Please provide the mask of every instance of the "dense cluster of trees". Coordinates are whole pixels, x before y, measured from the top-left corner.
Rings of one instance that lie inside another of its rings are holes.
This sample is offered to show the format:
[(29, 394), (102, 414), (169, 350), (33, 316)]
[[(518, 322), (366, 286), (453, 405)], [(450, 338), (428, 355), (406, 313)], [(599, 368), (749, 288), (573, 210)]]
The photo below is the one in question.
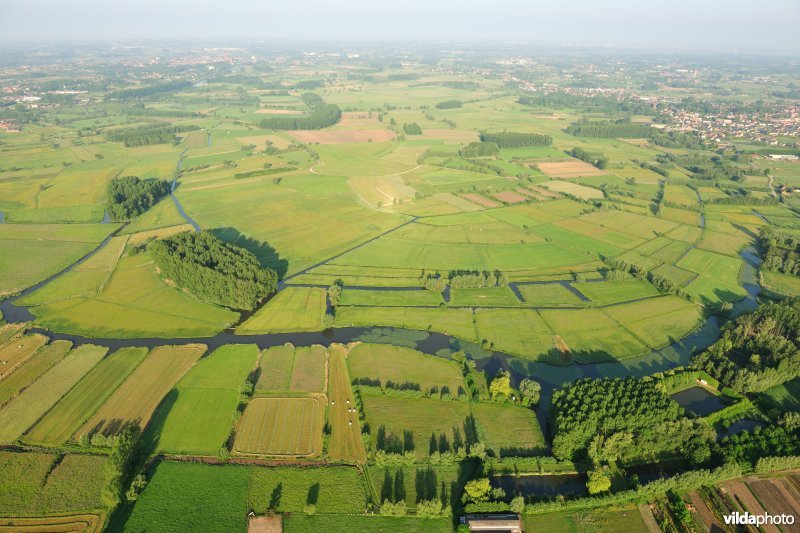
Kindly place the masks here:
[(257, 169), (252, 170), (234, 174), (233, 179), (243, 179), (260, 176), (267, 175), (272, 175), (280, 173), (290, 172), (296, 170), (296, 167), (282, 167), (276, 167)]
[(472, 270), (451, 270), (448, 275), (448, 283), (453, 288), (477, 288), (501, 286), (507, 285), (509, 281), (508, 276), (504, 273), (498, 270), (493, 272)]
[[(105, 482), (101, 494), (102, 501), (112, 509), (122, 502), (128, 485), (134, 477), (135, 471), (141, 458), (141, 448), (140, 444), (141, 432), (139, 426), (127, 426), (115, 440), (111, 448), (108, 459), (104, 465)], [(136, 486), (127, 499), (135, 500), (138, 495)]]
[(446, 101), (440, 102), (436, 104), (436, 108), (441, 109), (446, 109), (461, 108), (463, 104), (460, 100), (448, 100)]
[(112, 129), (104, 132), (104, 137), (111, 142), (121, 142), (127, 147), (133, 147), (157, 144), (163, 144), (177, 141), (176, 133), (180, 133), (198, 130), (200, 128), (195, 125), (176, 125), (154, 124), (150, 125), (130, 128)]
[(310, 108), (311, 113), (307, 115), (275, 115), (267, 117), (260, 122), (260, 127), (264, 129), (285, 130), (312, 130), (321, 129), (337, 123), (341, 118), (341, 110), (336, 104), (326, 104), (320, 96), (314, 93), (307, 93), (302, 96), (303, 101)]
[(764, 304), (752, 313), (743, 315), (724, 327), (719, 340), (693, 358), (694, 365), (709, 373), (738, 393), (760, 392), (800, 376), (800, 352), (797, 347), (800, 336), (800, 301), (795, 299), (773, 304)]
[(692, 172), (694, 178), (703, 180), (714, 181), (723, 180), (744, 181), (745, 175), (743, 170), (724, 157), (719, 155), (709, 156), (697, 153), (682, 155), (667, 153), (656, 157), (659, 162), (669, 163), (670, 162), (685, 168)]
[(596, 157), (580, 147), (574, 147), (573, 149), (566, 152), (569, 155), (592, 165), (599, 169), (606, 169), (608, 165), (608, 158), (601, 155)]
[(404, 123), (403, 128), (404, 132), (408, 135), (422, 135), (422, 130), (418, 123), (413, 123)]
[(583, 120), (567, 127), (566, 132), (579, 137), (604, 138), (645, 138), (650, 137), (651, 129), (650, 125), (628, 122), (592, 122)]
[[(713, 429), (707, 425), (684, 418), (684, 410), (651, 380), (643, 380), (630, 377), (623, 379), (583, 379), (555, 391), (552, 398), (553, 427), (555, 435), (553, 441), (553, 453), (556, 458), (564, 460), (575, 460), (589, 457), (596, 462), (614, 460), (632, 454), (639, 456), (683, 449), (700, 448), (701, 443), (708, 451), (707, 440), (713, 437)], [(664, 435), (670, 435), (670, 439), (663, 439)]]
[(715, 449), (715, 455), (724, 463), (739, 463), (747, 468), (751, 468), (763, 457), (772, 457), (793, 456), (800, 453), (800, 438), (796, 432), (781, 426), (774, 425), (763, 428), (757, 427), (752, 431), (747, 431), (725, 437)]
[(494, 133), (480, 133), (481, 142), (493, 142), (500, 148), (514, 148), (533, 147), (550, 146), (553, 140), (551, 136), (533, 133), (504, 132)]
[(142, 180), (134, 175), (112, 179), (108, 184), (106, 189), (107, 195), (107, 210), (110, 218), (115, 221), (121, 221), (128, 220), (144, 212), (170, 192), (170, 184), (165, 180)]
[(651, 127), (650, 136), (651, 142), (656, 145), (668, 148), (681, 148), (693, 150), (704, 150), (706, 146), (702, 138), (697, 135), (674, 131), (662, 131)]
[(254, 309), (259, 301), (277, 289), (277, 274), (274, 270), (262, 267), (255, 255), (245, 249), (221, 241), (211, 233), (203, 231), (182, 233), (151, 243), (148, 248), (163, 277), (172, 280), (179, 286), (186, 289), (198, 297), (213, 303), (237, 309)]
[(764, 226), (761, 230), (758, 241), (758, 244), (763, 260), (761, 264), (761, 268), (766, 270), (782, 272), (787, 274), (800, 275), (800, 236), (792, 234), (783, 233), (776, 230), (769, 226)]
[(476, 157), (486, 157), (495, 156), (499, 153), (499, 148), (497, 144), (493, 142), (471, 142), (462, 148), (460, 151), (460, 156), (469, 158)]
[(143, 87), (116, 90), (111, 92), (106, 96), (106, 100), (128, 100), (141, 98), (168, 93), (173, 93), (192, 87), (192, 82), (185, 80), (174, 81)]

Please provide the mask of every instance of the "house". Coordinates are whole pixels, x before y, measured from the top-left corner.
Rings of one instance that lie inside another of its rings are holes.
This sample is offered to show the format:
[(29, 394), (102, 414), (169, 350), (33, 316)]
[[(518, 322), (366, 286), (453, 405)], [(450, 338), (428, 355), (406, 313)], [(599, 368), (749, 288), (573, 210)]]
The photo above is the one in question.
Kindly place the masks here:
[(510, 513), (497, 513), (493, 514), (470, 514), (462, 516), (460, 520), (462, 524), (467, 525), (472, 532), (492, 532), (515, 533), (523, 533), (523, 527), (522, 522), (518, 514)]

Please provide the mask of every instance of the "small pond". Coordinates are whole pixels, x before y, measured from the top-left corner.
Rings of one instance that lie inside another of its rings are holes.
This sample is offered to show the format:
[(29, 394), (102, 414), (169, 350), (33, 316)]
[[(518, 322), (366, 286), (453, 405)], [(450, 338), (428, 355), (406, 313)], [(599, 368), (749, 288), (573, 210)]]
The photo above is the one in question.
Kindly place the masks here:
[(727, 406), (722, 400), (701, 386), (696, 386), (674, 394), (671, 396), (675, 401), (687, 410), (699, 416), (706, 416)]
[(762, 427), (766, 425), (763, 422), (751, 419), (745, 419), (747, 418), (736, 421), (730, 424), (727, 429), (723, 429), (718, 431), (717, 439), (720, 440), (728, 436), (734, 435), (744, 431), (751, 431), (757, 427)]
[(584, 474), (556, 474), (552, 475), (502, 475), (491, 478), (492, 487), (501, 487), (509, 496), (517, 493), (527, 496), (532, 496), (583, 495), (587, 493), (585, 485), (588, 477)]

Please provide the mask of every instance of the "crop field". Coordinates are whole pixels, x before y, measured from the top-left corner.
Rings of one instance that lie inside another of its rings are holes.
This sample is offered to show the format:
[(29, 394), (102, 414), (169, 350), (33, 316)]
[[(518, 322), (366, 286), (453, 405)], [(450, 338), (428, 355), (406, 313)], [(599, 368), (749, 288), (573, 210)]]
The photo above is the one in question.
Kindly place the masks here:
[(263, 352), (260, 363), (260, 373), (255, 389), (258, 393), (264, 391), (279, 392), (286, 391), (319, 393), (325, 392), (328, 363), (327, 351), (323, 346), (300, 347), (296, 348), (288, 344), (281, 346), (270, 347)]
[(95, 533), (101, 533), (105, 519), (105, 515), (101, 513), (95, 514), (74, 514), (58, 516), (35, 518), (0, 518), (0, 531), (11, 530), (23, 532), (27, 531), (70, 532), (74, 531), (78, 532)]
[(441, 518), (421, 520), (410, 517), (394, 517), (357, 515), (353, 516), (331, 515), (319, 515), (309, 516), (301, 514), (294, 514), (284, 520), (283, 529), (286, 533), (301, 533), (311, 531), (343, 531), (350, 529), (364, 533), (380, 533), (390, 530), (398, 530), (410, 533), (443, 533), (452, 531), (451, 521), (445, 518)]
[(384, 387), (387, 382), (402, 383), (408, 382), (418, 384), (423, 392), (435, 387), (441, 390), (444, 385), (455, 396), (465, 387), (460, 368), (454, 362), (431, 356), (409, 348), (382, 344), (372, 344), (364, 343), (353, 347), (347, 357), (347, 362), (351, 377), (355, 380), (361, 378), (378, 379)]
[(542, 186), (552, 191), (571, 195), (578, 198), (587, 200), (596, 199), (604, 198), (602, 191), (572, 182), (560, 181), (556, 180), (542, 183)]
[(48, 340), (45, 336), (38, 334), (32, 334), (10, 339), (0, 349), (0, 379), (4, 378), (13, 372), (16, 368), (24, 363), (38, 351)]
[(596, 305), (605, 305), (645, 298), (659, 296), (660, 294), (657, 289), (647, 282), (639, 280), (626, 280), (624, 281), (590, 282), (572, 284), (575, 288), (586, 296)]
[(55, 365), (31, 385), (0, 409), (0, 443), (10, 443), (17, 439), (40, 418), (63, 396), (91, 370), (106, 354), (107, 348), (90, 345), (82, 345), (74, 350)]
[(242, 466), (211, 466), (202, 464), (163, 462), (158, 465), (147, 486), (138, 499), (124, 527), (124, 531), (183, 530), (245, 532), (247, 527), (247, 498), (250, 469)]
[(568, 161), (542, 162), (536, 164), (543, 173), (552, 178), (573, 178), (585, 176), (599, 176), (607, 173), (594, 167), (582, 161), (572, 159)]
[(536, 307), (579, 307), (589, 304), (582, 300), (576, 293), (560, 283), (538, 283), (534, 284), (521, 284), (517, 286), (518, 289), (525, 301), (525, 305)]
[(498, 456), (536, 454), (544, 455), (546, 451), (545, 440), (534, 412), (529, 409), (492, 403), (474, 402), (472, 406), (472, 413), (475, 418), (481, 440), (486, 443), (487, 448), (493, 450)]
[(101, 361), (68, 393), (62, 398), (58, 404), (26, 434), (24, 439), (27, 443), (43, 445), (59, 445), (69, 440), (72, 436), (141, 362), (147, 354), (147, 348), (122, 348)]
[(250, 401), (237, 425), (233, 451), (239, 454), (290, 457), (303, 457), (310, 458), (319, 456), (322, 450), (322, 430), (324, 411), (324, 399), (317, 397), (295, 398), (274, 398), (258, 397)]
[(689, 284), (685, 290), (693, 297), (701, 301), (724, 301), (735, 302), (745, 297), (746, 291), (738, 284), (738, 277), (741, 266), (741, 261), (731, 257), (693, 248), (675, 266), (697, 273), (698, 277)]
[(173, 386), (190, 367), (202, 356), (206, 349), (203, 345), (165, 346), (154, 349), (75, 435), (76, 439), (85, 434), (101, 433), (105, 435), (117, 434), (128, 425), (135, 424), (145, 427), (159, 404)]
[(255, 369), (258, 352), (256, 345), (224, 345), (200, 360), (177, 384), (167, 395), (154, 415), (146, 436), (153, 439), (154, 448), (160, 451), (187, 454), (203, 454), (210, 455), (217, 452), (225, 443), (233, 426), (239, 401), (240, 392), (249, 373)]
[(0, 380), (0, 407), (16, 396), (65, 357), (72, 347), (72, 343), (68, 341), (55, 341), (40, 350), (6, 377)]
[(322, 329), (322, 319), (326, 310), (326, 294), (323, 289), (313, 288), (287, 288), (273, 298), (255, 314), (236, 329), (236, 333), (243, 334), (265, 333), (289, 331), (317, 331)]
[(336, 320), (336, 326), (369, 326), (378, 325), (420, 330), (431, 330), (450, 334), (468, 340), (477, 340), (473, 319), (473, 313), (470, 309), (408, 308), (378, 307), (342, 307), (337, 311)]
[(487, 307), (517, 307), (522, 305), (511, 289), (507, 287), (493, 287), (491, 288), (461, 289), (451, 289), (450, 298), (448, 305), (453, 306)]
[(106, 459), (101, 456), (67, 454), (59, 461), (59, 455), (33, 452), (23, 453), (8, 451), (0, 451), (0, 467), (4, 475), (0, 478), (0, 516), (34, 516), (92, 511), (105, 508), (99, 498), (104, 481), (103, 467)]
[(331, 460), (355, 464), (361, 464), (366, 462), (366, 453), (361, 436), (361, 429), (357, 413), (352, 413), (351, 409), (355, 406), (351, 386), (351, 382), (345, 360), (346, 356), (346, 347), (339, 345), (331, 345), (329, 352), (329, 369), (328, 398), (330, 402), (327, 418), (331, 431), (328, 446), (328, 454)]
[(413, 436), (414, 453), (418, 460), (423, 460), (430, 455), (429, 443), (432, 435), (439, 441), (443, 439), (449, 446), (463, 445), (465, 437), (468, 432), (467, 426), (470, 409), (468, 402), (422, 398), (411, 398), (362, 392), (362, 399), (367, 422), (373, 430), (385, 426), (386, 433), (402, 436), (405, 431), (411, 431)]

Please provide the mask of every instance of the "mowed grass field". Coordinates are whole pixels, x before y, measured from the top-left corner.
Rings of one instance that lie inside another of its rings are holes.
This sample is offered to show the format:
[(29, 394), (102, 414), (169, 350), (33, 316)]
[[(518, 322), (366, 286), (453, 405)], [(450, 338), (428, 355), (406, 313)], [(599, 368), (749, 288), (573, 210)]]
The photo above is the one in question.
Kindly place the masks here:
[(51, 343), (40, 350), (6, 377), (0, 380), (0, 407), (16, 396), (67, 355), (72, 346), (72, 342), (60, 340)]
[(109, 234), (119, 226), (112, 224), (1, 224), (0, 229), (0, 295), (16, 293), (60, 271), (92, 250)]
[(547, 448), (545, 439), (535, 414), (532, 410), (522, 407), (492, 403), (474, 402), (471, 408), (483, 443), (498, 456), (546, 454)]
[(316, 288), (289, 288), (281, 291), (251, 317), (236, 329), (237, 334), (251, 334), (281, 332), (310, 331), (318, 331), (322, 329), (322, 319), (326, 310), (326, 294), (324, 289)]
[(256, 345), (224, 345), (199, 361), (178, 383), (159, 406), (146, 433), (146, 438), (152, 438), (154, 450), (175, 453), (213, 455), (224, 445), (232, 429), (241, 391), (247, 377), (255, 368), (259, 353)]
[(421, 461), (429, 456), (429, 443), (432, 435), (439, 439), (442, 434), (450, 446), (456, 442), (456, 432), (463, 442), (466, 434), (465, 425), (470, 414), (469, 402), (432, 399), (428, 398), (415, 398), (362, 392), (362, 399), (367, 422), (375, 435), (378, 428), (385, 425), (386, 433), (402, 437), (405, 431), (411, 431), (413, 435), (414, 452), (417, 459)]
[(456, 397), (462, 390), (465, 394), (465, 386), (460, 368), (455, 362), (425, 354), (413, 349), (385, 344), (359, 344), (351, 349), (347, 359), (351, 377), (355, 380), (361, 378), (378, 379), (385, 388), (387, 382), (402, 383), (409, 382), (418, 384), (424, 392), (434, 387), (441, 390), (444, 386)]
[(71, 437), (144, 359), (147, 354), (147, 348), (123, 348), (106, 357), (96, 366), (71, 390), (60, 400), (58, 404), (25, 435), (24, 442), (41, 445), (58, 445), (68, 441)]
[[(159, 279), (148, 253), (120, 258), (107, 282), (101, 285), (101, 289), (86, 297), (67, 297), (67, 289), (57, 291), (63, 293), (62, 299), (50, 301), (30, 308), (39, 323), (55, 331), (79, 333), (87, 335), (117, 338), (146, 337), (187, 337), (211, 335), (219, 332), (238, 318), (237, 313), (199, 300)], [(69, 285), (70, 279), (58, 279), (56, 283)]]
[(144, 490), (137, 500), (129, 517), (124, 524), (112, 525), (112, 529), (133, 532), (152, 531), (241, 532), (247, 531), (247, 498), (250, 468), (235, 465), (217, 466), (189, 463), (161, 462)]
[(259, 367), (260, 371), (255, 388), (257, 394), (268, 392), (284, 392), (289, 391), (298, 392), (321, 393), (325, 392), (328, 363), (328, 352), (323, 346), (297, 347), (288, 344), (280, 346), (271, 347), (263, 351)]
[(24, 363), (38, 351), (48, 340), (44, 335), (38, 334), (33, 334), (10, 338), (0, 349), (0, 380), (13, 372), (16, 368)]
[(295, 457), (316, 457), (322, 453), (322, 428), (325, 408), (324, 397), (284, 398), (272, 398), (258, 397), (250, 401), (237, 425), (233, 450), (237, 454)]
[(70, 353), (16, 397), (0, 409), (0, 443), (11, 443), (17, 439), (40, 418), (96, 365), (106, 354), (107, 348), (91, 345), (82, 345)]
[(351, 382), (345, 360), (346, 356), (346, 348), (341, 345), (332, 345), (329, 350), (329, 373), (328, 396), (329, 402), (327, 419), (331, 429), (328, 445), (328, 455), (331, 460), (344, 462), (352, 464), (364, 464), (367, 459), (361, 435), (358, 413), (349, 412), (350, 408), (355, 407), (351, 386)]
[[(0, 470), (3, 474), (0, 478), (0, 515), (7, 517), (19, 517), (79, 513), (104, 510), (104, 506), (101, 499), (101, 491), (105, 480), (103, 468), (107, 458), (100, 456), (73, 454), (60, 455), (51, 453), (0, 451)], [(8, 531), (75, 531), (72, 529), (48, 529), (44, 528), (16, 529), (11, 526)]]
[(144, 429), (163, 398), (181, 377), (202, 355), (207, 348), (203, 345), (188, 345), (184, 346), (164, 346), (153, 349), (143, 362), (138, 366), (89, 420), (74, 436), (76, 440), (82, 435), (100, 433), (107, 435), (117, 434), (128, 425), (135, 424)]

